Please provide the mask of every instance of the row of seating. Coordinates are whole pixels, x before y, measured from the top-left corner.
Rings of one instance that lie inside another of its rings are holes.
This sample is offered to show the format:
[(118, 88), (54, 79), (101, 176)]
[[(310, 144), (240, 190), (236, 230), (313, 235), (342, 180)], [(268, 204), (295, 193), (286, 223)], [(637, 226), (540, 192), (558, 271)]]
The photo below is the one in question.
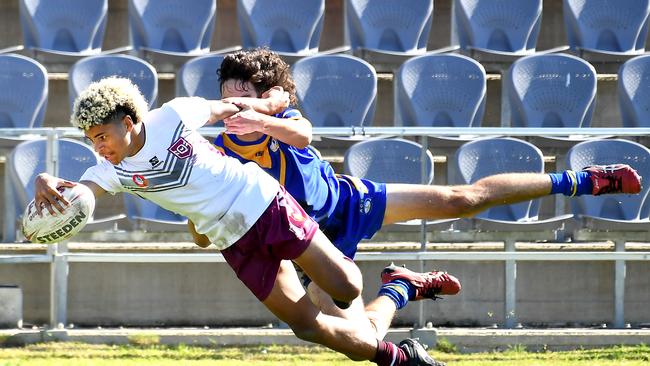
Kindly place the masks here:
[[(645, 184), (640, 195), (583, 196), (571, 200), (573, 214), (562, 214), (543, 220), (539, 220), (540, 200), (497, 206), (478, 214), (475, 219), (480, 230), (543, 231), (560, 229), (570, 218), (589, 219), (600, 227), (615, 230), (623, 223), (629, 231), (637, 224), (639, 230), (647, 230), (649, 224), (650, 203), (647, 199), (650, 185)], [(395, 183), (428, 184), (433, 182), (433, 157), (429, 151), (423, 155), (421, 145), (404, 139), (395, 138), (391, 139), (369, 139), (352, 145), (345, 154), (344, 173), (380, 182)], [(468, 142), (460, 146), (451, 162), (450, 184), (471, 184), (484, 177), (495, 174), (511, 172), (544, 172), (544, 161), (541, 151), (531, 143), (513, 138), (483, 138)], [(578, 170), (590, 165), (621, 163), (629, 164), (645, 177), (650, 176), (650, 149), (631, 141), (619, 139), (595, 139), (576, 144), (570, 149), (566, 157), (566, 164), (569, 169)], [(25, 207), (34, 194), (34, 177), (45, 169), (46, 151), (46, 139), (22, 142), (12, 152), (7, 162), (7, 174), (11, 183), (12, 197), (16, 217), (20, 217)], [(184, 231), (186, 219), (138, 197), (125, 194), (126, 215), (135, 225), (135, 230), (164, 231)], [(86, 169), (98, 162), (97, 156), (88, 145), (72, 139), (59, 139), (58, 175), (64, 179), (77, 180)], [(115, 221), (126, 217), (119, 215), (114, 217), (91, 220), (87, 230), (105, 230), (113, 227)], [(15, 225), (7, 229), (15, 231)]]
[[(174, 58), (195, 56), (208, 53), (215, 23), (217, 9), (216, 0), (194, 0), (190, 3), (165, 0), (129, 0), (129, 26), (131, 44), (120, 50), (134, 48), (140, 56), (160, 54)], [(349, 46), (329, 51), (336, 52), (350, 48), (362, 56), (368, 51), (389, 56), (412, 56), (425, 53), (433, 18), (434, 0), (411, 0), (407, 2), (391, 0), (345, 0), (345, 33)], [(503, 0), (499, 1), (453, 0), (452, 39), (464, 50), (471, 53), (477, 51), (499, 56), (521, 56), (534, 53), (541, 24), (542, 0)], [(42, 53), (63, 56), (86, 56), (100, 53), (107, 19), (108, 0), (20, 0), (20, 17), (26, 48)], [(564, 0), (564, 19), (570, 48), (576, 52), (586, 51), (617, 56), (636, 55), (644, 53), (650, 9), (650, 0)], [(267, 46), (289, 58), (312, 55), (318, 53), (325, 9), (325, 0), (237, 0), (237, 13), (243, 47)]]
[[(479, 127), (483, 119), (486, 99), (486, 72), (479, 62), (459, 54), (430, 54), (413, 58), (404, 63), (395, 74), (394, 85), (395, 124), (403, 126)], [(590, 127), (596, 96), (596, 72), (588, 62), (571, 55), (559, 54), (528, 56), (515, 61), (504, 77), (503, 87), (508, 98), (511, 111), (512, 127)], [(371, 126), (374, 116), (377, 91), (377, 75), (372, 65), (351, 55), (317, 55), (301, 59), (292, 66), (299, 107), (316, 127), (357, 126)], [(47, 71), (36, 61), (20, 55), (0, 55), (0, 127), (30, 128), (42, 126), (48, 95)], [(92, 82), (111, 75), (127, 77), (137, 84), (151, 107), (155, 106), (158, 92), (158, 80), (156, 70), (144, 60), (129, 55), (102, 55), (83, 58), (71, 67), (68, 80), (70, 107), (78, 94)], [(619, 68), (618, 93), (623, 125), (627, 127), (642, 127), (650, 124), (650, 82), (650, 54), (630, 59)], [(191, 59), (178, 72), (176, 78), (176, 96), (198, 96), (210, 99), (221, 98), (216, 71), (223, 59), (223, 55), (208, 55)]]

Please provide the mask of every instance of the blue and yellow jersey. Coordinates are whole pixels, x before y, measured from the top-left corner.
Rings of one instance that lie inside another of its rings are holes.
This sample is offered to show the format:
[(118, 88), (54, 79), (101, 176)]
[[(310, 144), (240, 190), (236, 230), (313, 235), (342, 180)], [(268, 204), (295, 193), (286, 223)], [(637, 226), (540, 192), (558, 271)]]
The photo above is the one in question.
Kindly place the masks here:
[[(309, 215), (317, 221), (322, 221), (325, 217), (329, 217), (336, 207), (339, 194), (339, 182), (331, 165), (327, 162), (322, 160), (309, 148), (302, 149), (286, 144), (266, 135), (255, 141), (242, 141), (235, 135), (222, 133), (214, 139), (214, 143), (216, 147), (227, 155), (237, 158), (243, 163), (251, 161), (256, 163), (264, 170), (279, 181), (301, 205)], [(288, 119), (288, 124), (293, 119), (302, 117), (301, 113), (295, 109), (289, 108), (273, 117)]]

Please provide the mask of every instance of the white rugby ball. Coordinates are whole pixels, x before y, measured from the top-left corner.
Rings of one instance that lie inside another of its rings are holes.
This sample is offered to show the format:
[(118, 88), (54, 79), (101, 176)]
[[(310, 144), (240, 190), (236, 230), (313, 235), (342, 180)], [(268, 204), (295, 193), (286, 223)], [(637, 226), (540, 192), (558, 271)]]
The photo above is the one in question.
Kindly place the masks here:
[(61, 187), (59, 190), (71, 205), (67, 206), (63, 205), (64, 209), (63, 214), (54, 208), (56, 215), (51, 215), (47, 209), (42, 209), (42, 217), (37, 213), (34, 200), (31, 201), (24, 212), (22, 223), (22, 231), (26, 239), (34, 243), (55, 243), (68, 239), (80, 231), (85, 225), (94, 212), (95, 204), (95, 198), (93, 192), (86, 186), (82, 184), (78, 184), (73, 187)]

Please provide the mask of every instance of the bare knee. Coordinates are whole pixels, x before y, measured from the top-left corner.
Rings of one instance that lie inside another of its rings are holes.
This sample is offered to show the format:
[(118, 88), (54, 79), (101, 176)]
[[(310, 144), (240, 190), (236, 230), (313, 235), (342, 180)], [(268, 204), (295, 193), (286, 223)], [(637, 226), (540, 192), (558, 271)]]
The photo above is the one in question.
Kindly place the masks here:
[(361, 273), (358, 267), (350, 260), (350, 266), (343, 271), (343, 275), (337, 276), (331, 280), (332, 286), (328, 286), (332, 289), (328, 292), (334, 299), (346, 302), (350, 302), (361, 295), (363, 287), (363, 281)]
[(450, 207), (453, 207), (456, 211), (456, 217), (469, 217), (473, 216), (484, 209), (483, 196), (481, 189), (475, 185), (459, 186), (454, 188), (448, 202)]

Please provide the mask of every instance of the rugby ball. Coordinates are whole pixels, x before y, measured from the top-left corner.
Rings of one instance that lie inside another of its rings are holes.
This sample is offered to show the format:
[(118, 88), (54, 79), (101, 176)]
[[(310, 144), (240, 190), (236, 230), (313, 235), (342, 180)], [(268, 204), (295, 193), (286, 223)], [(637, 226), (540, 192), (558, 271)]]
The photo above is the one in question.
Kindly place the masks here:
[(47, 209), (42, 209), (42, 217), (37, 213), (34, 200), (29, 203), (24, 213), (22, 223), (22, 231), (26, 239), (34, 243), (44, 243), (48, 244), (62, 241), (68, 239), (80, 231), (85, 225), (94, 212), (95, 204), (95, 198), (93, 192), (86, 186), (82, 184), (78, 184), (73, 187), (60, 187), (59, 190), (66, 199), (70, 202), (70, 206), (64, 206), (65, 209), (63, 213), (54, 208), (56, 215), (52, 216)]

